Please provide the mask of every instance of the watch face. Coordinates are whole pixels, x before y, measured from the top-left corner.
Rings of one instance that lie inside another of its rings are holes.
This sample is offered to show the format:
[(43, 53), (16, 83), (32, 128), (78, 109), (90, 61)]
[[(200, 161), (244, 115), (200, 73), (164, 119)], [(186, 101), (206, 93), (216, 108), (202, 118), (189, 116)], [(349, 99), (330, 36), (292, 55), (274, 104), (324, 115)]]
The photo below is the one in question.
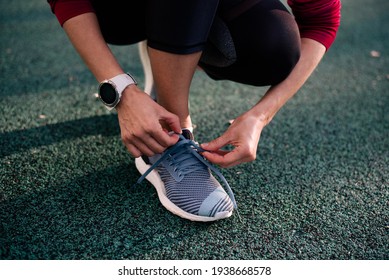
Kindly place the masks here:
[(115, 105), (116, 102), (118, 97), (117, 93), (113, 85), (109, 83), (104, 83), (100, 85), (99, 92), (101, 100), (109, 106), (110, 105)]

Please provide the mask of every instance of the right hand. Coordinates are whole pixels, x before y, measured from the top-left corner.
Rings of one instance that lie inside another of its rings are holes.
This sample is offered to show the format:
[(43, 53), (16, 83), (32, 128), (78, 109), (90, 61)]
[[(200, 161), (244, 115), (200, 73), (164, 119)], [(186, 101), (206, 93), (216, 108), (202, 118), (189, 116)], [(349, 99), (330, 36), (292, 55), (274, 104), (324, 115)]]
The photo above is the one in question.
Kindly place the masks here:
[(133, 157), (138, 157), (142, 155), (150, 156), (161, 153), (167, 148), (175, 144), (179, 138), (177, 134), (169, 134), (168, 129), (176, 133), (181, 133), (181, 128), (178, 116), (169, 112), (157, 103), (146, 93), (142, 91), (134, 84), (126, 88), (119, 103), (116, 108), (117, 109), (122, 141), (130, 153)]

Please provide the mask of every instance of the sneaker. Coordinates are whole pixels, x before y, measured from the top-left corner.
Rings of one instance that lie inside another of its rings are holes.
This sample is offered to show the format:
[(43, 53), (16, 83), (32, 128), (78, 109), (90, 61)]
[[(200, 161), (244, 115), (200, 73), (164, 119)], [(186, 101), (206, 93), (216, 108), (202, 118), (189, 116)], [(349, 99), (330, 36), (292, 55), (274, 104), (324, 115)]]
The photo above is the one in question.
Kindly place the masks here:
[[(183, 130), (183, 134), (177, 143), (169, 148), (164, 153), (149, 157), (140, 157), (135, 159), (135, 163), (137, 168), (142, 175), (136, 183), (140, 183), (146, 178), (156, 189), (160, 200), (163, 206), (172, 213), (189, 220), (194, 221), (208, 222), (226, 218), (231, 216), (236, 204), (233, 193), (224, 176), (213, 166), (208, 162), (199, 154), (202, 150), (193, 140), (192, 134), (187, 130)], [(220, 184), (211, 173), (211, 170), (219, 177), (224, 184), (228, 192), (228, 195)]]

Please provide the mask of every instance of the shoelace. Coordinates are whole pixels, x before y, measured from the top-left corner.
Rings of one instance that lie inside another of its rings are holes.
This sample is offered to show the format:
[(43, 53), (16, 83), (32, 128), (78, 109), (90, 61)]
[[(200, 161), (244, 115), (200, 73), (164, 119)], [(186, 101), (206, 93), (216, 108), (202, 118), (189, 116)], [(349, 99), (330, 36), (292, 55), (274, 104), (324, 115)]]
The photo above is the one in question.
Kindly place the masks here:
[(179, 134), (180, 140), (176, 144), (166, 150), (156, 162), (137, 180), (137, 184), (140, 184), (152, 170), (154, 170), (163, 160), (167, 159), (171, 161), (171, 164), (175, 165), (176, 172), (178, 172), (178, 176), (181, 177), (188, 173), (203, 167), (197, 163), (200, 163), (193, 158), (194, 155), (201, 163), (207, 167), (217, 175), (226, 187), (229, 196), (234, 206), (234, 209), (237, 209), (237, 206), (233, 192), (227, 181), (220, 171), (215, 167), (204, 159), (199, 153), (205, 151), (192, 140), (187, 139), (180, 135)]

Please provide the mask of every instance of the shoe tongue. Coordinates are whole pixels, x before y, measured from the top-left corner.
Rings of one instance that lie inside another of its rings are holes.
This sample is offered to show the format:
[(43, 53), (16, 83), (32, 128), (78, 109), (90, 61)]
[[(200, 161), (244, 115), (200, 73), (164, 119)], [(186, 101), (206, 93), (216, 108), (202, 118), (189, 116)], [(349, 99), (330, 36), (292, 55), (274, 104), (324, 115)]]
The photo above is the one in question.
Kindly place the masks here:
[[(181, 134), (185, 139), (192, 140), (194, 141), (194, 137), (192, 132), (190, 130), (186, 129), (182, 129), (182, 134)], [(145, 159), (144, 158), (145, 162), (153, 164), (161, 157), (161, 154), (157, 154), (155, 155), (150, 157), (149, 156), (147, 160)], [(181, 140), (180, 138), (179, 142)]]
[(185, 138), (189, 140), (194, 140), (194, 137), (191, 131), (187, 129), (182, 129), (182, 134), (184, 137)]

